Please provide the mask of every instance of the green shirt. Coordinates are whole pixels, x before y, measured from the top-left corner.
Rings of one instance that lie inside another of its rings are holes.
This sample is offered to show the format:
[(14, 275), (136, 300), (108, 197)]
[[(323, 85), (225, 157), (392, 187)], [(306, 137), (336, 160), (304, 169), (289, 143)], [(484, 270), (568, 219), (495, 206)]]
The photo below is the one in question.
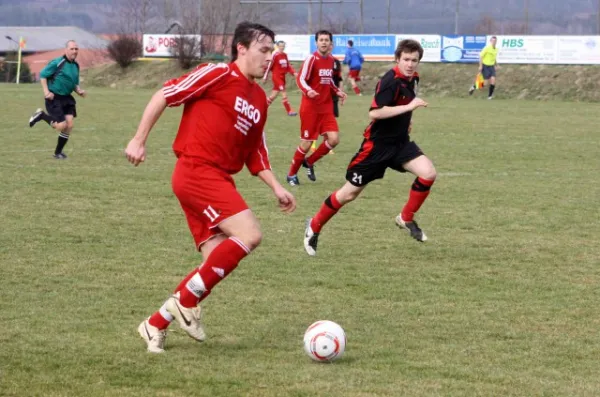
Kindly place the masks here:
[(67, 96), (71, 94), (79, 84), (79, 67), (77, 63), (78, 62), (66, 60), (66, 57), (62, 56), (61, 57), (54, 59), (46, 65), (40, 73), (41, 78), (49, 79), (56, 71), (60, 62), (65, 60), (65, 62), (58, 74), (54, 79), (48, 81), (48, 89), (55, 94)]
[(494, 66), (496, 63), (497, 54), (498, 52), (498, 48), (497, 48), (492, 47), (492, 45), (488, 45), (481, 51), (480, 55), (483, 65), (490, 66)]

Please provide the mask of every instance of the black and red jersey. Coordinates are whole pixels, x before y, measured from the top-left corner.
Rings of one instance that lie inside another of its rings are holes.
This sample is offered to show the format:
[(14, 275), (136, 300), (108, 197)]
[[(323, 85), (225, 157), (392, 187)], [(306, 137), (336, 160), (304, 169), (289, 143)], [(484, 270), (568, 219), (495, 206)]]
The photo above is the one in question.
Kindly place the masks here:
[[(375, 94), (371, 105), (370, 110), (386, 107), (400, 106), (410, 103), (416, 96), (416, 92), (419, 80), (419, 76), (416, 72), (412, 77), (408, 77), (402, 74), (397, 66), (384, 75), (377, 85)], [(366, 129), (364, 133), (365, 139), (383, 142), (392, 144), (403, 145), (409, 141), (409, 128), (412, 115), (411, 111), (394, 117), (372, 121)]]

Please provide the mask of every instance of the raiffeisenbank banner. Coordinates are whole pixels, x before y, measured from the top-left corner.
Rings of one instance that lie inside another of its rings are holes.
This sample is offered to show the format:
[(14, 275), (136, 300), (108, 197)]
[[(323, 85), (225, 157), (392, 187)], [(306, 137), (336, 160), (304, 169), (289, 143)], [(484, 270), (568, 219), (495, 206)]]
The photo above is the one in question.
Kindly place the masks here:
[[(360, 50), (366, 61), (378, 61), (393, 62), (395, 49), (400, 41), (406, 39), (413, 39), (419, 42), (424, 49), (423, 62), (451, 62), (474, 63), (479, 62), (479, 51), (490, 42), (491, 35), (452, 35), (420, 34), (335, 34), (333, 55), (343, 60), (348, 40), (352, 40), (356, 49)], [(600, 36), (546, 36), (524, 35), (497, 35), (498, 64), (600, 64)], [(172, 57), (178, 35), (160, 34), (145, 34), (143, 40), (144, 57)], [(286, 41), (286, 52), (290, 60), (301, 61), (316, 50), (314, 35), (291, 35), (284, 34), (276, 36), (276, 40)], [(198, 34), (190, 37), (198, 40), (202, 39)]]

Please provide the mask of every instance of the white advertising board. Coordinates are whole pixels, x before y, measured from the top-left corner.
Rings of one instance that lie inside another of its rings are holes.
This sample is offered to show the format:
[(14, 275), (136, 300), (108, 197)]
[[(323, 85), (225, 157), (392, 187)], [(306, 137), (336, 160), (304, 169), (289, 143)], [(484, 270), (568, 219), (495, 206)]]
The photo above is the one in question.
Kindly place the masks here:
[(600, 36), (558, 36), (558, 51), (556, 63), (563, 64), (600, 64)]
[[(143, 57), (173, 57), (173, 50), (177, 45), (177, 39), (181, 35), (173, 34), (143, 34)], [(195, 40), (199, 43), (201, 39), (201, 35), (182, 35), (187, 38)], [(200, 46), (197, 47), (200, 51)]]
[[(556, 63), (557, 59), (558, 45), (558, 36), (537, 36), (511, 35), (509, 36), (497, 36), (498, 55), (497, 60), (499, 64), (505, 63), (509, 63), (517, 64), (522, 63), (549, 64)], [(491, 37), (492, 36), (488, 36), (488, 42)]]
[(275, 42), (282, 40), (286, 43), (286, 47), (285, 51), (290, 61), (302, 61), (306, 59), (310, 54), (310, 41), (313, 36), (305, 35), (277, 35), (275, 38)]
[(396, 35), (396, 45), (401, 41), (405, 39), (413, 39), (419, 42), (424, 49), (424, 53), (423, 57), (422, 62), (441, 62), (441, 53), (442, 47), (441, 43), (442, 41), (440, 35), (429, 35), (425, 34), (421, 35), (417, 34), (407, 35)]

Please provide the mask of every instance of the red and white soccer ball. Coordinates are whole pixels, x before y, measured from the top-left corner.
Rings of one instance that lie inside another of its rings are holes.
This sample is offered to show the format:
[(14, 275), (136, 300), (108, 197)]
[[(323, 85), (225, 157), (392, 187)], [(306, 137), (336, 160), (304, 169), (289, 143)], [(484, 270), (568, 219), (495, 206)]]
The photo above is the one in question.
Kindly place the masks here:
[(338, 359), (344, 354), (346, 343), (346, 336), (344, 331), (341, 326), (334, 322), (326, 320), (321, 320), (310, 325), (306, 331), (304, 337), (304, 348), (309, 357), (316, 361), (323, 362), (330, 362)]

